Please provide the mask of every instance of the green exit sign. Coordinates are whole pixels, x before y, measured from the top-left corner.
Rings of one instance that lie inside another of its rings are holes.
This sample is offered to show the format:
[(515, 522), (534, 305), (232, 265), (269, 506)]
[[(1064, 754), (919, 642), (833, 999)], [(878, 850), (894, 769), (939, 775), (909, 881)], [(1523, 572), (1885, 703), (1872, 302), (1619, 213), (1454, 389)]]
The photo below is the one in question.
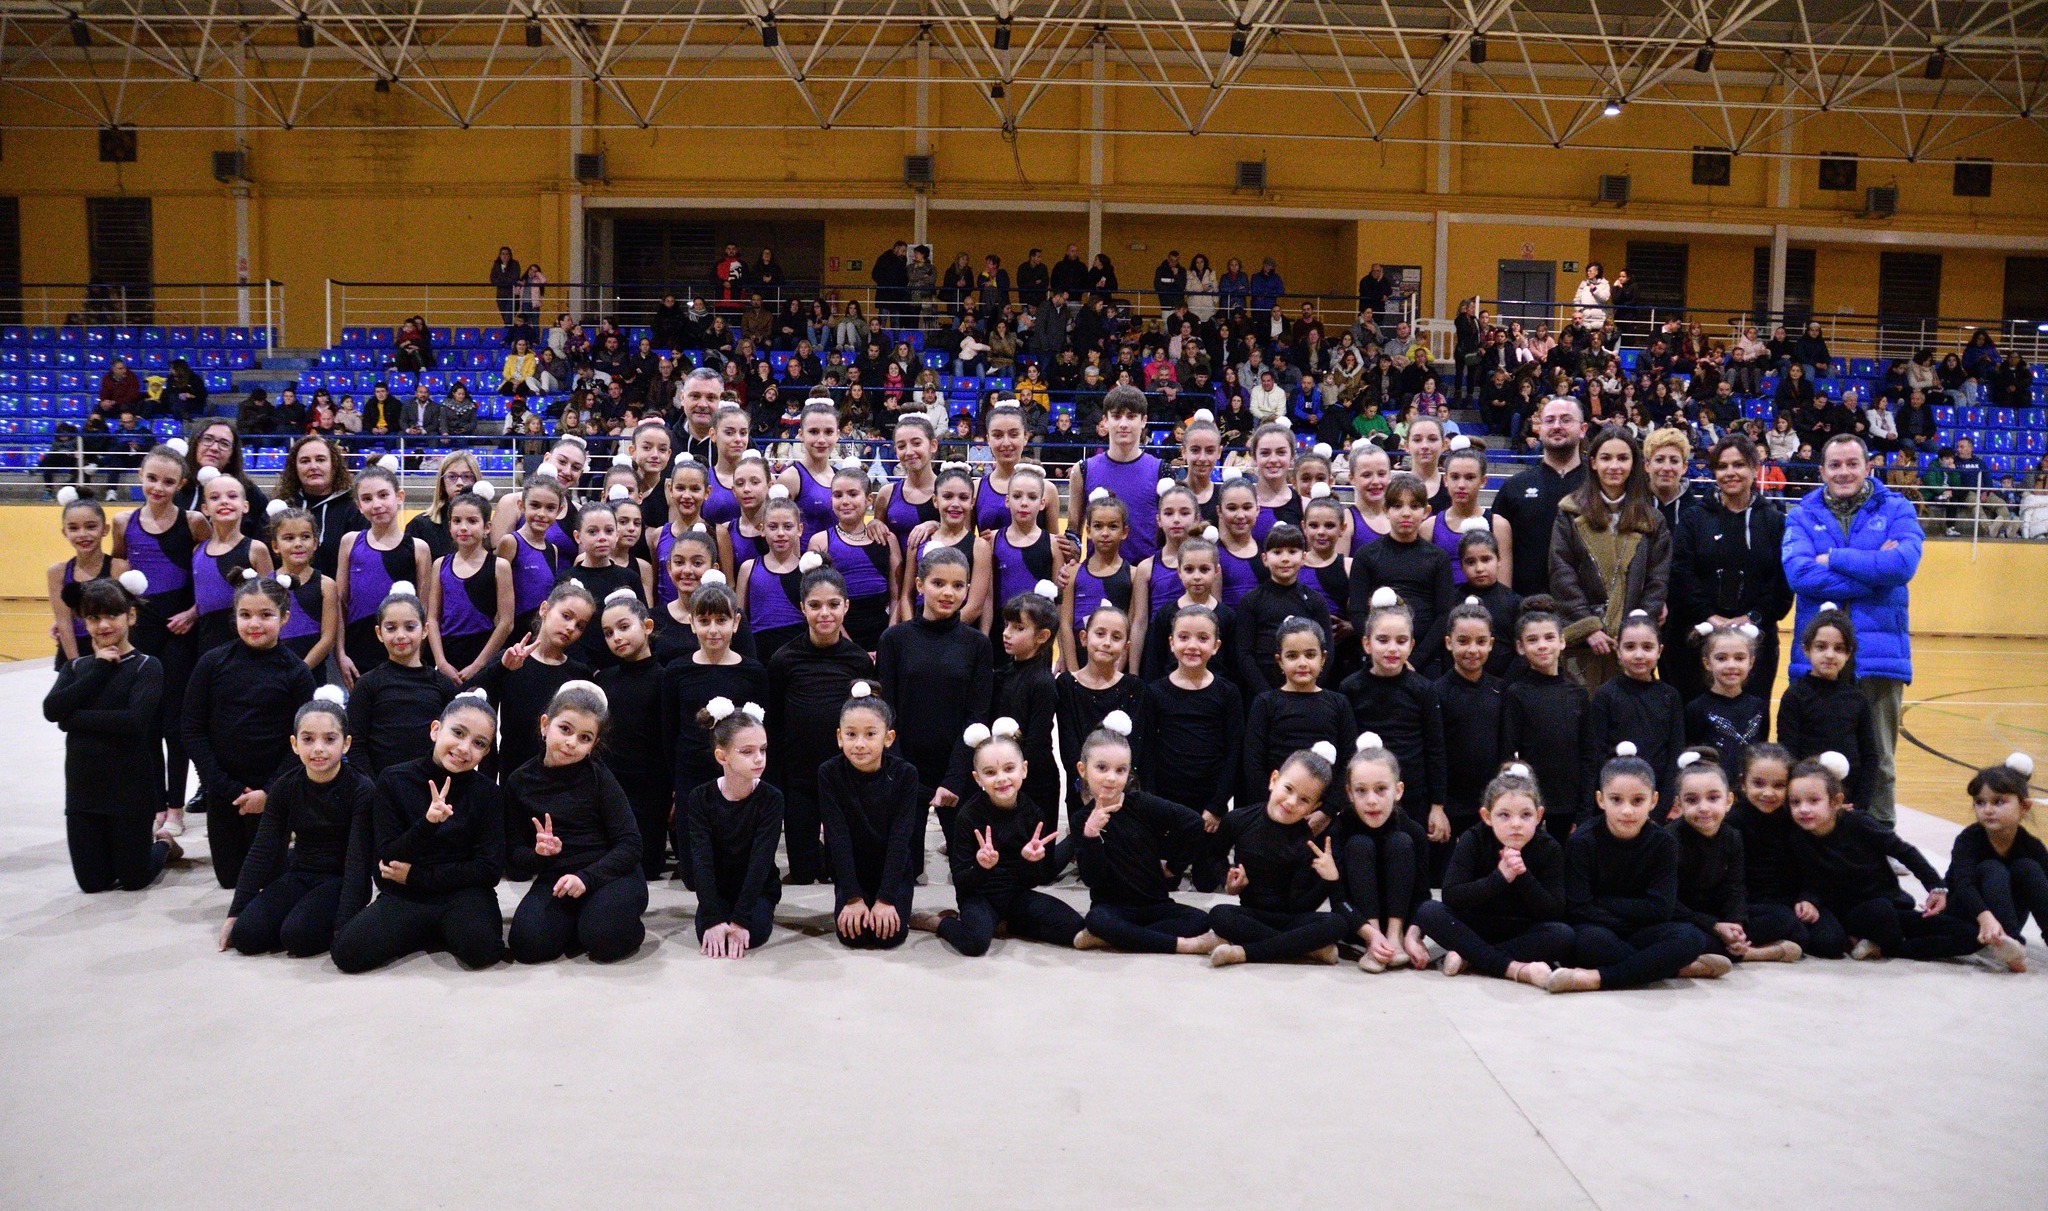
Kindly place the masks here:
[(860, 259), (852, 259), (847, 262), (849, 270), (858, 271), (864, 267), (864, 262)]
[(1579, 271), (1580, 266), (1578, 261), (1573, 260), (1567, 260), (1562, 262), (1562, 272), (1572, 273)]

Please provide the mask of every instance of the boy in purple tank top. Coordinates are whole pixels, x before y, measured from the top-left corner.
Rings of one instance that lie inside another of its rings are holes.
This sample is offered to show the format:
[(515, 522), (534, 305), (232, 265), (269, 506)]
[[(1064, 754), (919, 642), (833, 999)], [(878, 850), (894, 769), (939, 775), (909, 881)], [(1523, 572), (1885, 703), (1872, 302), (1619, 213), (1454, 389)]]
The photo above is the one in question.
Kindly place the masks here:
[(1070, 475), (1070, 517), (1084, 516), (1084, 507), (1092, 490), (1104, 487), (1124, 503), (1130, 518), (1129, 534), (1122, 548), (1123, 557), (1136, 563), (1156, 553), (1158, 545), (1156, 506), (1163, 465), (1157, 457), (1143, 452), (1141, 446), (1147, 414), (1147, 402), (1143, 391), (1125, 383), (1109, 389), (1102, 403), (1109, 439), (1109, 448), (1078, 463)]

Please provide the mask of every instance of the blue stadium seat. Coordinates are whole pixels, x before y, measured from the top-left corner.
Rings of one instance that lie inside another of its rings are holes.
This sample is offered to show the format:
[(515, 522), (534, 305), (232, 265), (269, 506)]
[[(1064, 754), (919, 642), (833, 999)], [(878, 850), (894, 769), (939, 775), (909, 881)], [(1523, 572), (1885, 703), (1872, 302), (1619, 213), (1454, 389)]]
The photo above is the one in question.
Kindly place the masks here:
[(164, 330), (164, 339), (163, 343), (169, 346), (181, 348), (190, 348), (196, 344), (196, 334), (194, 328), (187, 326), (174, 326)]
[(159, 372), (168, 371), (172, 355), (171, 351), (161, 348), (146, 348), (139, 351), (134, 360), (141, 370)]
[(141, 344), (147, 346), (162, 346), (166, 344), (163, 328), (154, 326), (146, 326), (138, 329), (138, 339)]
[(345, 327), (342, 332), (341, 345), (345, 348), (352, 348), (364, 346), (368, 344), (367, 330), (357, 327)]
[(395, 329), (388, 327), (378, 327), (369, 330), (369, 343), (374, 347), (382, 349), (389, 349), (395, 342)]
[(28, 342), (28, 329), (21, 325), (6, 325), (0, 327), (0, 346), (25, 346)]
[(0, 394), (0, 417), (18, 417), (25, 413), (24, 398), (17, 394)]
[(214, 370), (216, 371), (201, 371), (200, 376), (209, 393), (227, 392), (232, 388), (232, 378), (230, 372)]
[(1960, 410), (1959, 416), (1961, 424), (1972, 427), (1982, 427), (1987, 423), (1988, 409), (1980, 407), (1965, 407)]
[(85, 389), (84, 375), (82, 371), (74, 370), (59, 370), (54, 376), (54, 388), (59, 391), (77, 391)]
[(235, 348), (245, 348), (252, 344), (250, 329), (239, 326), (231, 326), (223, 329), (222, 336), (224, 345)]
[(94, 401), (86, 396), (78, 395), (57, 397), (56, 406), (56, 415), (61, 418), (83, 420), (92, 410)]
[(58, 346), (75, 346), (84, 344), (84, 331), (81, 327), (71, 326), (66, 326), (58, 329), (55, 342)]
[(197, 345), (203, 348), (219, 347), (223, 343), (220, 326), (199, 326), (195, 332), (195, 338)]
[(57, 344), (57, 336), (56, 329), (52, 327), (39, 326), (31, 329), (29, 340), (30, 345), (44, 346)]

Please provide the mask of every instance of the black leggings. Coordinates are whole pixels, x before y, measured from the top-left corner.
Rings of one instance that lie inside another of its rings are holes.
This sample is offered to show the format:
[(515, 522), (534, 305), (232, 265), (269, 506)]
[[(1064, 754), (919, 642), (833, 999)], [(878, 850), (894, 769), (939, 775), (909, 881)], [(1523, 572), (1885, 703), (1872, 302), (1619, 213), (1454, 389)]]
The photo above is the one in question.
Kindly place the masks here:
[(668, 853), (673, 796), (666, 786), (647, 785), (636, 779), (629, 781), (621, 779), (622, 786), (634, 814), (642, 839), (642, 866), (644, 878), (650, 880), (658, 878), (663, 871)]
[(1346, 935), (1346, 922), (1338, 913), (1318, 911), (1294, 913), (1260, 909), (1237, 905), (1219, 905), (1210, 911), (1210, 927), (1228, 941), (1243, 948), (1249, 962), (1275, 962), (1299, 958), (1339, 942)]
[(1849, 936), (1837, 915), (1824, 906), (1817, 906), (1818, 920), (1811, 924), (1799, 920), (1793, 907), (1752, 901), (1748, 906), (1748, 917), (1745, 928), (1752, 944), (1762, 945), (1775, 940), (1789, 940), (1799, 945), (1806, 954), (1817, 958), (1838, 959), (1846, 956), (1850, 947)]
[(1976, 924), (1953, 916), (1941, 915), (1927, 917), (1911, 906), (1903, 906), (1888, 898), (1860, 902), (1842, 914), (1843, 925), (1851, 937), (1872, 941), (1886, 957), (1913, 959), (1935, 959), (1970, 955), (1980, 949)]
[(1169, 901), (1164, 903), (1140, 906), (1093, 903), (1084, 920), (1087, 930), (1119, 951), (1150, 954), (1175, 954), (1179, 939), (1197, 937), (1209, 931), (1209, 913), (1188, 905)]
[(153, 839), (153, 815), (67, 814), (65, 818), (68, 847), (74, 874), (80, 890), (90, 895), (114, 889), (138, 891), (148, 887), (165, 867), (170, 844)]
[(1467, 925), (1437, 900), (1423, 902), (1415, 918), (1425, 935), (1447, 950), (1458, 953), (1469, 968), (1482, 974), (1504, 979), (1512, 962), (1542, 962), (1555, 965), (1568, 961), (1573, 954), (1575, 935), (1571, 926), (1555, 921), (1538, 923), (1516, 933), (1489, 924)]
[(962, 896), (959, 901), (959, 915), (942, 920), (936, 933), (964, 956), (979, 957), (988, 953), (999, 920), (1007, 923), (1013, 937), (1069, 947), (1085, 926), (1081, 915), (1062, 900), (1043, 892), (1026, 889), (989, 896)]
[(244, 955), (268, 954), (282, 949), (292, 957), (310, 957), (326, 952), (333, 943), (336, 917), (342, 881), (340, 876), (286, 871), (275, 878), (245, 906), (230, 932), (229, 945)]
[(807, 788), (788, 786), (784, 788), (786, 849), (788, 861), (788, 882), (794, 884), (815, 884), (825, 877), (823, 848), (821, 836), (822, 821), (815, 787)]
[[(878, 937), (871, 926), (863, 926), (857, 933), (850, 935), (840, 930), (837, 924), (837, 915), (850, 901), (839, 900), (835, 895), (834, 913), (835, 935), (843, 946), (853, 949), (893, 949), (903, 945), (908, 932), (907, 923), (913, 907), (909, 900), (892, 906), (899, 915), (899, 927), (893, 935), (887, 938)], [(873, 898), (863, 895), (863, 903), (873, 903)]]
[(137, 623), (131, 636), (135, 647), (160, 659), (164, 667), (164, 684), (159, 723), (166, 753), (166, 808), (181, 809), (185, 806), (190, 765), (182, 739), (183, 701), (195, 660), (196, 637), (190, 632), (182, 635), (173, 634), (160, 623), (153, 623), (145, 619)]
[(246, 814), (239, 811), (231, 799), (209, 793), (205, 798), (207, 809), (207, 837), (212, 864), (218, 883), (222, 888), (231, 890), (236, 887), (241, 869), (262, 818), (262, 813)]
[(1603, 989), (1621, 989), (1638, 987), (1672, 978), (1710, 949), (1709, 939), (1697, 927), (1683, 922), (1670, 921), (1635, 929), (1625, 936), (1602, 925), (1579, 925), (1576, 930), (1573, 961), (1577, 967), (1597, 969)]
[(467, 968), (478, 969), (495, 965), (503, 955), (503, 917), (493, 889), (468, 888), (428, 899), (411, 899), (388, 893), (382, 894), (336, 933), (332, 954), (338, 969), (348, 973), (367, 972), (416, 952), (438, 948), (445, 949)]
[(2044, 940), (2048, 942), (2048, 874), (2041, 865), (2031, 860), (2021, 859), (2008, 865), (1995, 861), (1982, 862), (1977, 868), (1976, 877), (1985, 906), (2014, 940), (2020, 940), (2027, 916), (2031, 915)]
[(1362, 834), (1349, 837), (1338, 854), (1349, 904), (1346, 926), (1354, 933), (1368, 922), (1379, 923), (1396, 917), (1411, 923), (1416, 904), (1416, 844), (1408, 834), (1396, 831), (1377, 839)]
[(538, 877), (515, 910), (510, 927), (508, 947), (516, 963), (541, 963), (586, 952), (594, 962), (612, 962), (629, 957), (639, 950), (647, 932), (641, 917), (649, 902), (646, 881), (628, 874), (575, 898), (554, 896), (552, 877)]

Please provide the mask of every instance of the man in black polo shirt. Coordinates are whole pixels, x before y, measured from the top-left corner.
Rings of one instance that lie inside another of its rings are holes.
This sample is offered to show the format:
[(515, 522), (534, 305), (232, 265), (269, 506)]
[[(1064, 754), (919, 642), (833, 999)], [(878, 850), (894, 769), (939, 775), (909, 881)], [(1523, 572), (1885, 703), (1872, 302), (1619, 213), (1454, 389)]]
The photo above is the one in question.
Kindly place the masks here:
[(1543, 402), (1532, 421), (1542, 447), (1542, 461), (1510, 478), (1497, 493), (1489, 513), (1510, 523), (1513, 567), (1512, 588), (1522, 597), (1549, 592), (1549, 553), (1552, 533), (1561, 500), (1580, 486), (1586, 474), (1580, 455), (1586, 427), (1580, 402), (1569, 396), (1555, 396)]

